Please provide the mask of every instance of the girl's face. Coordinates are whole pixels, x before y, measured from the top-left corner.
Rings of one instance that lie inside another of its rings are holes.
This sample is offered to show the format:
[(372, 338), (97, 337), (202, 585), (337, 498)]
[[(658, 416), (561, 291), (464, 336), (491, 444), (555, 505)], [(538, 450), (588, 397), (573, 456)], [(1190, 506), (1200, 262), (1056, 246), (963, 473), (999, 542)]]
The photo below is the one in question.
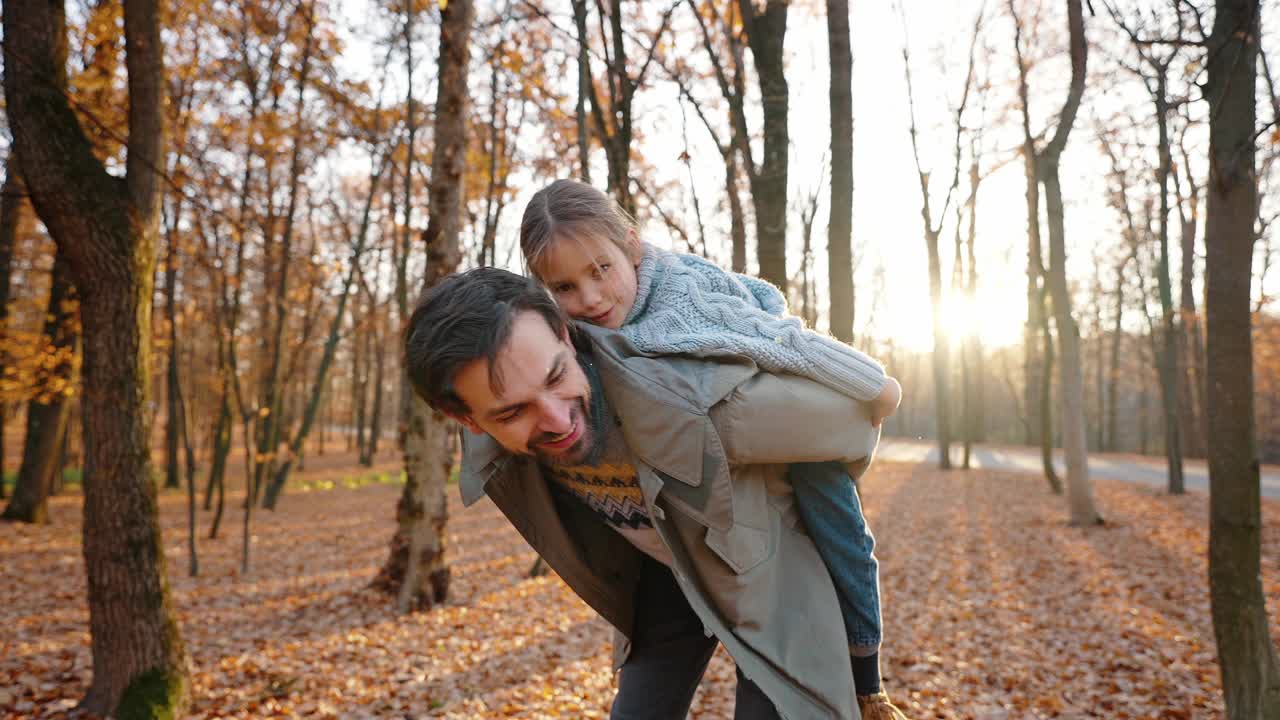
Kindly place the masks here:
[(638, 251), (629, 254), (615, 243), (594, 235), (557, 237), (544, 252), (539, 275), (563, 310), (573, 318), (612, 329), (621, 327), (636, 299)]

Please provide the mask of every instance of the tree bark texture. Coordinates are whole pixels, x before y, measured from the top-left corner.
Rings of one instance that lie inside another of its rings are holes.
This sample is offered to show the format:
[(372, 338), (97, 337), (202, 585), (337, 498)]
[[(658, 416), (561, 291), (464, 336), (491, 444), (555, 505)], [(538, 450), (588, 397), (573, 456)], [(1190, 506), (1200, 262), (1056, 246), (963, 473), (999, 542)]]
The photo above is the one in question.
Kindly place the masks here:
[(1260, 720), (1280, 717), (1280, 665), (1270, 639), (1266, 606), (1261, 581), (1261, 526), (1259, 466), (1255, 440), (1250, 295), (1257, 184), (1255, 172), (1255, 61), (1260, 34), (1259, 3), (1254, 0), (1219, 0), (1208, 46), (1208, 79), (1204, 90), (1210, 106), (1210, 176), (1207, 185), (1206, 238), (1206, 305), (1210, 502), (1209, 576), (1212, 614), (1228, 720)]
[(853, 143), (852, 86), (852, 57), (850, 43), (849, 8), (847, 0), (827, 0), (827, 16), (829, 53), (831, 68), (829, 93), (831, 112), (831, 195), (828, 233), (829, 331), (833, 337), (847, 343), (853, 342), (854, 295), (852, 257)]
[(1061, 110), (1053, 137), (1037, 159), (1037, 173), (1045, 189), (1050, 253), (1048, 281), (1059, 345), (1059, 375), (1063, 446), (1067, 476), (1067, 496), (1071, 522), (1077, 525), (1090, 525), (1102, 522), (1095, 506), (1088, 472), (1083, 381), (1079, 332), (1072, 313), (1070, 292), (1066, 280), (1066, 257), (1063, 201), (1059, 177), (1059, 159), (1065, 146), (1083, 96), (1087, 57), (1087, 44), (1084, 35), (1083, 13), (1080, 0), (1068, 0), (1069, 49), (1072, 72), (1068, 96)]
[(785, 76), (784, 45), (789, 2), (785, 0), (770, 0), (758, 11), (753, 0), (739, 0), (739, 6), (757, 74), (762, 101), (763, 129), (763, 157), (751, 188), (755, 213), (759, 275), (786, 292), (788, 281), (786, 257), (786, 235), (788, 168), (789, 155), (788, 106), (789, 87)]
[(81, 301), (84, 347), (82, 416), (85, 450), (83, 550), (86, 568), (94, 678), (82, 705), (93, 713), (123, 717), (171, 717), (185, 714), (188, 684), (185, 655), (170, 598), (150, 460), (149, 364), (156, 237), (158, 233), (159, 179), (164, 143), (164, 90), (159, 8), (154, 0), (123, 0), (128, 100), (129, 139), (124, 181), (106, 173), (67, 100), (65, 72), (68, 46), (63, 5), (35, 0), (12, 0), (4, 6), (5, 99), (15, 146), (35, 210), (68, 259)]
[(167, 355), (166, 382), (166, 397), (165, 458), (166, 464), (164, 485), (166, 489), (180, 487), (179, 456), (179, 412), (180, 398), (179, 375), (177, 364), (178, 351), (177, 346), (175, 298), (176, 294), (177, 264), (175, 241), (176, 233), (168, 233), (166, 258), (164, 263), (165, 301), (166, 319), (169, 325), (168, 338), (170, 342)]
[(1169, 250), (1169, 177), (1172, 169), (1168, 123), (1168, 110), (1166, 74), (1162, 67), (1158, 78), (1155, 102), (1159, 149), (1158, 183), (1160, 208), (1159, 229), (1159, 258), (1157, 276), (1162, 315), (1160, 356), (1158, 362), (1165, 436), (1165, 449), (1168, 468), (1168, 493), (1173, 494), (1184, 494), (1182, 433), (1179, 409), (1180, 399), (1178, 366), (1178, 349), (1181, 344), (1173, 302)]
[[(444, 490), (453, 467), (454, 423), (414, 396), (404, 451), (406, 483), (397, 508), (397, 530), (391, 541), (390, 556), (373, 584), (396, 595), (400, 612), (429, 608), (446, 600), (450, 574), (446, 554), (447, 501)], [(432, 161), (428, 225), (422, 236), (427, 253), (425, 287), (430, 287), (456, 270), (461, 258), (460, 240), (463, 182), (466, 157), (468, 101), (467, 75), (474, 10), (472, 0), (454, 0), (442, 8), (442, 19), (435, 133), (436, 143)]]

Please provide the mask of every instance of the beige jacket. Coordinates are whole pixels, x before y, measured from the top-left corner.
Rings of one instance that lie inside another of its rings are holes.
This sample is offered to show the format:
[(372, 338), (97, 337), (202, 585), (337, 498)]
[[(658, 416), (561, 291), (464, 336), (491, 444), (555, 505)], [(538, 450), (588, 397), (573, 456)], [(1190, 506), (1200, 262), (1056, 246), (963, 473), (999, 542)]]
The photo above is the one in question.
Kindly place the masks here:
[[(785, 475), (787, 463), (840, 460), (858, 474), (868, 465), (880, 435), (867, 419), (864, 405), (800, 377), (764, 374), (742, 356), (704, 358), (643, 356), (617, 333), (583, 325), (576, 339), (588, 343), (612, 411), (619, 417), (656, 530), (673, 555), (677, 580), (705, 627), (723, 643), (744, 674), (756, 682), (788, 720), (858, 718), (847, 644), (836, 593), (826, 568), (799, 521)], [(614, 667), (620, 667), (628, 653), (640, 552), (583, 505), (551, 493), (535, 460), (506, 453), (491, 437), (466, 434), (460, 484), (463, 501), (469, 506), (486, 493), (561, 578), (615, 628)]]

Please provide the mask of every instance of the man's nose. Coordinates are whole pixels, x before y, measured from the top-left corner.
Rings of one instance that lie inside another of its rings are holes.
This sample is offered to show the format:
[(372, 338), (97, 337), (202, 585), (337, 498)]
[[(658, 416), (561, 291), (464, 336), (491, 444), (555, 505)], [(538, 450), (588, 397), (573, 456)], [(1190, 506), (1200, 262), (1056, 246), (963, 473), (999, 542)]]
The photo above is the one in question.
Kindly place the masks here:
[(568, 431), (572, 425), (571, 404), (553, 397), (547, 397), (537, 401), (537, 408), (539, 412), (539, 423), (543, 431), (557, 434), (561, 434)]

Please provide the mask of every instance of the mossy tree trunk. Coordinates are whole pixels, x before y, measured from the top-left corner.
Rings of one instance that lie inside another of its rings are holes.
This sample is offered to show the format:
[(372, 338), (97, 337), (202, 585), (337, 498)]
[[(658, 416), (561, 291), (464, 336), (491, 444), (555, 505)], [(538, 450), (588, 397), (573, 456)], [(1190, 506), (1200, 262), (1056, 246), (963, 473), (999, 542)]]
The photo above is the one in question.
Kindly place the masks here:
[(123, 0), (124, 34), (129, 101), (127, 158), (124, 179), (110, 175), (98, 159), (68, 100), (66, 74), (68, 44), (65, 11), (61, 3), (38, 0), (11, 0), (4, 5), (4, 90), (14, 143), (33, 206), (60, 249), (66, 253), (81, 300), (84, 348), (82, 416), (85, 448), (83, 549), (86, 570), (94, 678), (82, 705), (93, 713), (121, 718), (182, 716), (188, 703), (186, 659), (170, 598), (150, 458), (149, 370), (154, 268), (164, 142), (164, 81), (159, 4), (154, 0)]

